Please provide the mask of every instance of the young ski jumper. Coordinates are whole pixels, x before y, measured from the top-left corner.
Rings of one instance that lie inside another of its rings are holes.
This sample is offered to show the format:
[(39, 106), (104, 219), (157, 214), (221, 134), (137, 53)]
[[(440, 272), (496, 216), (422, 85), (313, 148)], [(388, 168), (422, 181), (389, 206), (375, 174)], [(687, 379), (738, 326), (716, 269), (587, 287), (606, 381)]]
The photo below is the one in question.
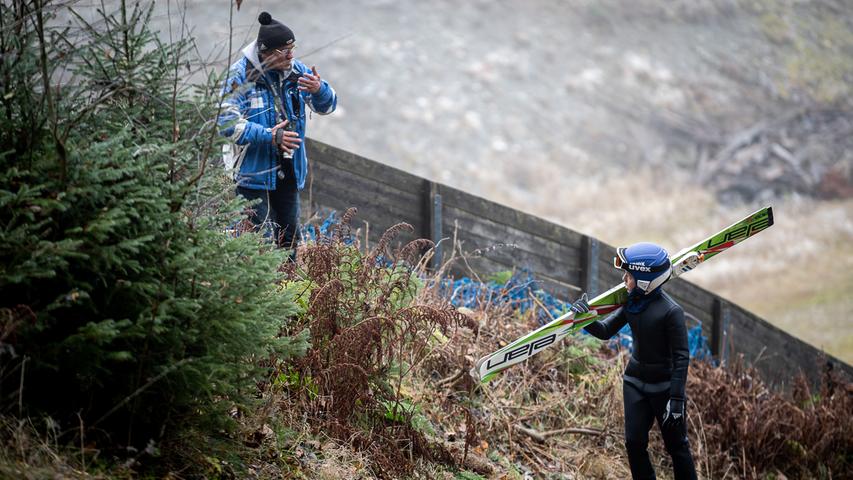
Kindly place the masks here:
[[(586, 326), (585, 330), (596, 337), (605, 340), (611, 338), (626, 324), (630, 325), (633, 338), (633, 351), (623, 377), (625, 432), (625, 443), (631, 471), (635, 480), (656, 478), (647, 450), (650, 430), (655, 419), (660, 428), (666, 449), (671, 457), (676, 480), (696, 479), (697, 475), (690, 450), (685, 419), (686, 387), (689, 358), (687, 335), (682, 308), (662, 290), (662, 286), (671, 276), (672, 270), (669, 255), (662, 247), (649, 243), (639, 243), (629, 247), (617, 249), (614, 267), (624, 270), (623, 279), (629, 294), (627, 304), (616, 313), (602, 321), (596, 321)], [(585, 295), (571, 308), (579, 313), (589, 309)]]

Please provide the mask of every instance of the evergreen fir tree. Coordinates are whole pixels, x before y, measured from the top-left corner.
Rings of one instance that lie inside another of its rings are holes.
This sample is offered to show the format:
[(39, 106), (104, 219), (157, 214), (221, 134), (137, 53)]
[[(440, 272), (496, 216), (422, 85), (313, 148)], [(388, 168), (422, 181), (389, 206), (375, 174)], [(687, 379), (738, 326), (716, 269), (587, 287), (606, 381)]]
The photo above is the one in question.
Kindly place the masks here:
[(5, 413), (51, 417), (75, 436), (81, 421), (86, 440), (139, 446), (183, 426), (197, 424), (208, 415), (247, 401), (249, 390), (262, 375), (257, 359), (298, 355), (307, 348), (307, 331), (293, 337), (278, 336), (295, 310), (292, 299), (277, 289), (277, 267), (287, 258), (250, 233), (234, 238), (223, 232), (238, 220), (244, 204), (226, 198), (211, 166), (218, 148), (214, 120), (218, 106), (216, 78), (194, 92), (183, 82), (193, 43), (185, 39), (165, 44), (149, 28), (152, 6), (129, 6), (122, 0), (118, 12), (103, 12), (97, 26), (76, 18), (81, 30), (45, 28), (55, 8), (36, 0), (0, 4), (0, 313), (0, 405)]

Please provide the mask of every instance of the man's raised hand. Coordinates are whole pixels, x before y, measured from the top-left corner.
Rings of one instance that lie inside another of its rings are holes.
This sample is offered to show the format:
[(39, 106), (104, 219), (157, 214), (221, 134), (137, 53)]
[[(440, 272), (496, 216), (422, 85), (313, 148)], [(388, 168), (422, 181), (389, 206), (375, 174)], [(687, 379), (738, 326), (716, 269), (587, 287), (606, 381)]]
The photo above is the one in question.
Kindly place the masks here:
[(320, 89), (322, 84), (320, 75), (317, 73), (316, 66), (312, 66), (311, 73), (305, 73), (300, 76), (298, 80), (299, 90), (308, 92), (315, 95)]

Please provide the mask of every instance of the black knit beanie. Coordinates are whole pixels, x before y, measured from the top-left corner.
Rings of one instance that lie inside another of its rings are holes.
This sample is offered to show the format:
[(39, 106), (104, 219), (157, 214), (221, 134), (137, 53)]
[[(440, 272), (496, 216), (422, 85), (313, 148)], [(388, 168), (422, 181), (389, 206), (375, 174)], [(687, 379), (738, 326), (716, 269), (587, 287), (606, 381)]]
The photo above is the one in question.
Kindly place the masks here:
[(258, 51), (264, 53), (270, 50), (290, 46), (296, 41), (292, 30), (283, 24), (273, 19), (268, 12), (262, 12), (258, 18), (260, 24), (257, 40)]

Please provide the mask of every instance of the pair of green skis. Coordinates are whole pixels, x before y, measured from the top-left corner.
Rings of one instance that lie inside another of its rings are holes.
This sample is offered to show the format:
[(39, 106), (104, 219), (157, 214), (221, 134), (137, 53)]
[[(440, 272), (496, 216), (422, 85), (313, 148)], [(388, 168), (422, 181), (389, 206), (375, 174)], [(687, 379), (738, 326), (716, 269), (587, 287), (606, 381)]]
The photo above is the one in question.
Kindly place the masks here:
[[(523, 361), (556, 343), (564, 337), (579, 330), (599, 317), (614, 312), (625, 304), (628, 295), (623, 282), (589, 301), (590, 311), (585, 313), (577, 314), (571, 311), (500, 349), (480, 359), (470, 373), (476, 379), (483, 383), (487, 382), (507, 368)], [(671, 257), (673, 278), (682, 274), (739, 243), (773, 225), (772, 207), (766, 207), (748, 216), (740, 221)]]

